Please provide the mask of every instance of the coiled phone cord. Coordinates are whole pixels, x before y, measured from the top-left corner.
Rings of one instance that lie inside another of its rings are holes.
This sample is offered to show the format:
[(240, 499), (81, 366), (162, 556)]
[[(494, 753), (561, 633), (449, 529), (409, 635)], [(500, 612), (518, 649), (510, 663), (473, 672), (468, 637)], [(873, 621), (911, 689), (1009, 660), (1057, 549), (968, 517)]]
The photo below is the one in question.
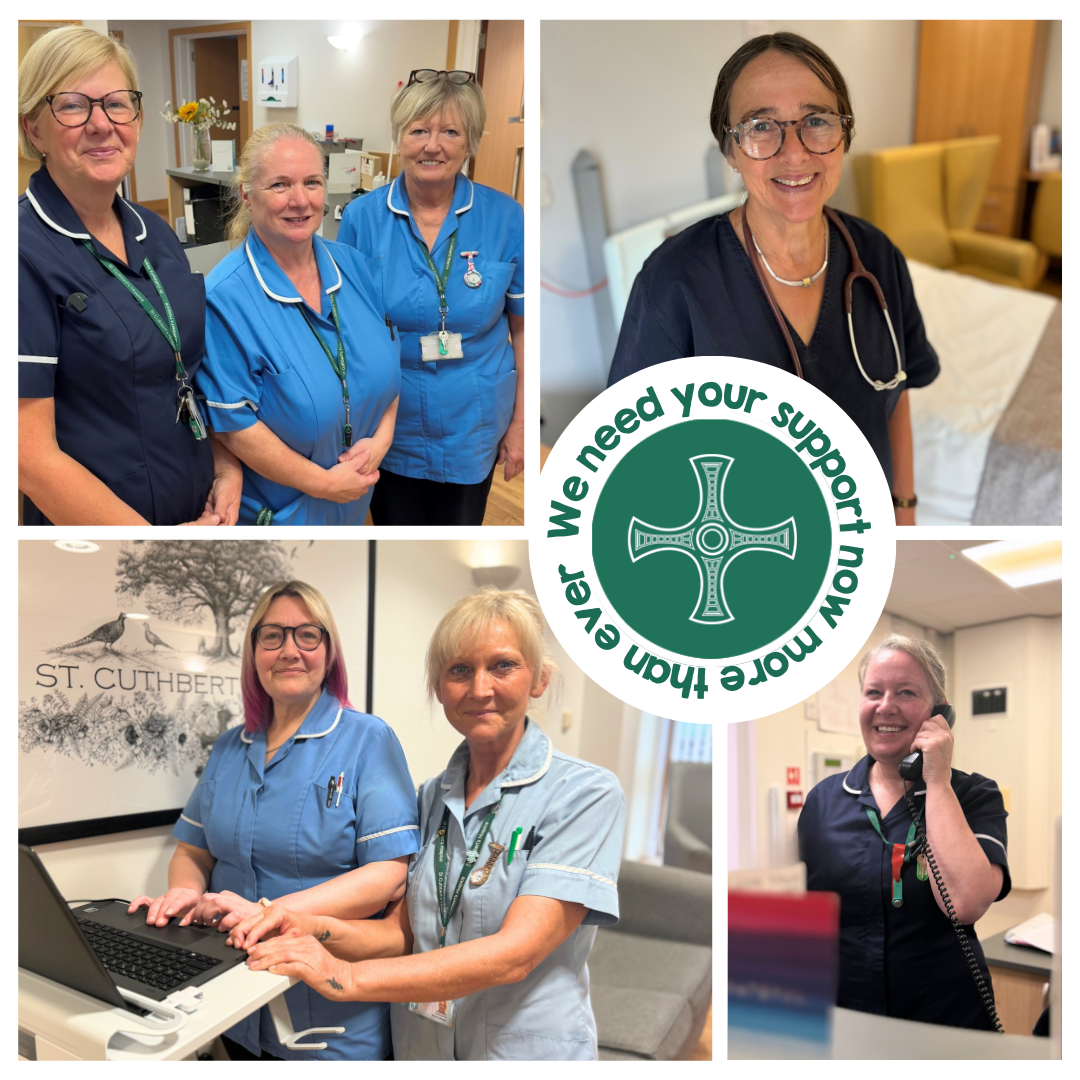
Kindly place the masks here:
[[(960, 945), (964, 958), (968, 965), (978, 993), (995, 1030), (999, 1033), (1005, 1033), (995, 1007), (993, 996), (985, 981), (965, 930), (956, 914), (947, 889), (943, 881), (926, 835), (925, 814), (919, 822), (916, 849), (916, 854), (921, 853), (925, 855), (933, 876), (935, 884), (942, 898), (949, 918)], [(905, 782), (904, 795), (913, 820), (917, 820), (914, 799)]]

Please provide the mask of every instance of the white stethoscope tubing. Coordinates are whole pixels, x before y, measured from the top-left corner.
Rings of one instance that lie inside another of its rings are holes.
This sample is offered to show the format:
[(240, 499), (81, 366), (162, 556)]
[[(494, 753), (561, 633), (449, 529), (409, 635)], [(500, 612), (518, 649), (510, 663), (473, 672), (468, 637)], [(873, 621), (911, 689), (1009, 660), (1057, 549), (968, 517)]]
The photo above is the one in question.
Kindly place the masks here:
[(879, 380), (873, 380), (867, 374), (861, 362), (855, 340), (853, 328), (852, 313), (847, 313), (850, 340), (857, 365), (862, 376), (875, 390), (882, 391), (890, 390), (896, 387), (908, 377), (903, 369), (899, 348), (889, 313), (887, 308), (883, 307), (882, 311), (888, 327), (894, 348), (897, 364), (897, 373), (893, 379), (886, 383)]

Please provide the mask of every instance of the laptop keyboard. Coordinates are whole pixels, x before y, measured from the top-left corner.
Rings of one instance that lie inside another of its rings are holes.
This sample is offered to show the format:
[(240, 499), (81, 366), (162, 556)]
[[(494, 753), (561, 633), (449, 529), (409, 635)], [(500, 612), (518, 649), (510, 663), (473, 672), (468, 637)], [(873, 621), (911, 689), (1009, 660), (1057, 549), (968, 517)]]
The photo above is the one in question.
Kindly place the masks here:
[(114, 975), (123, 975), (164, 991), (175, 990), (209, 969), (221, 964), (222, 960), (185, 950), (147, 943), (128, 932), (86, 919), (77, 917), (83, 934), (107, 970)]

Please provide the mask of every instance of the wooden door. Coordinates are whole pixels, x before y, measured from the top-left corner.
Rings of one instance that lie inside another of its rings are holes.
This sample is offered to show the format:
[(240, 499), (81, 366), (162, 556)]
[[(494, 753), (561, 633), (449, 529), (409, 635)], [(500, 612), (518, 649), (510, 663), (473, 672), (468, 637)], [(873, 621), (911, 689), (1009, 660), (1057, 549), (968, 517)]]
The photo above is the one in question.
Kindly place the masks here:
[(237, 130), (233, 132), (217, 128), (210, 128), (210, 138), (220, 140), (232, 139), (236, 141), (236, 158), (247, 138), (243, 128), (243, 115), (240, 106), (241, 93), (240, 84), (240, 58), (239, 39), (235, 37), (196, 38), (193, 42), (196, 93), (198, 97), (214, 98), (219, 108), (223, 101), (228, 101), (230, 111), (221, 117), (237, 123)]
[(478, 79), (484, 91), (487, 111), (487, 120), (484, 135), (472, 169), (472, 176), (475, 181), (497, 189), (515, 198), (524, 205), (524, 125), (523, 106), (524, 76), (524, 21), (490, 20), (483, 24)]
[(929, 142), (971, 136), (970, 106), (975, 45), (975, 23), (969, 20), (923, 20), (920, 24), (918, 80), (914, 142)]

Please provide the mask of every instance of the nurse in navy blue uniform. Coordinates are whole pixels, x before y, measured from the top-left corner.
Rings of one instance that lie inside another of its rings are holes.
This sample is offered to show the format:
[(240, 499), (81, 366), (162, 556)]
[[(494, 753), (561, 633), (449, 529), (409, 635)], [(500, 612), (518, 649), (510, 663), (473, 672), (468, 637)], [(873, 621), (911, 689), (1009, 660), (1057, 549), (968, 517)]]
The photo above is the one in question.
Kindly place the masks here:
[(401, 158), (402, 172), (392, 183), (360, 197), (346, 207), (338, 237), (369, 257), (381, 259), (389, 315), (401, 334), (401, 400), (394, 443), (384, 460), (381, 480), (372, 500), (375, 525), (481, 525), (495, 467), (501, 464), (507, 481), (524, 468), (524, 239), (522, 207), (507, 195), (473, 182), (460, 171), (467, 158), (478, 150), (486, 115), (484, 97), (471, 72), (412, 71), (408, 85), (398, 92), (391, 107), (392, 141)]
[(240, 464), (221, 444), (206, 437), (190, 389), (203, 357), (205, 297), (203, 278), (193, 273), (174, 234), (156, 214), (123, 200), (115, 190), (132, 168), (143, 115), (134, 60), (121, 43), (87, 28), (68, 26), (45, 33), (28, 51), (19, 69), (20, 152), (43, 163), (19, 201), (19, 486), (24, 495), (24, 525), (232, 524), (236, 520), (240, 488)]
[[(1010, 891), (1005, 809), (1001, 793), (992, 779), (951, 769), (953, 737), (946, 720), (935, 714), (945, 700), (945, 670), (932, 644), (893, 634), (861, 659), (860, 726), (868, 754), (846, 774), (828, 777), (809, 792), (798, 825), (800, 854), (807, 867), (807, 889), (837, 892), (841, 898), (838, 1006), (927, 1023), (982, 1029), (994, 1027), (929, 866), (916, 845), (922, 826), (958, 920), (965, 930), (973, 964), (981, 976), (987, 1001), (993, 1002), (992, 982), (973, 924)], [(923, 751), (923, 777), (919, 783), (904, 782), (897, 769), (902, 759), (915, 750)], [(915, 823), (906, 797), (915, 805)]]
[(419, 794), (421, 846), (410, 862), (407, 896), (388, 909), (385, 919), (363, 923), (290, 910), (286, 903), (237, 925), (231, 940), (249, 950), (249, 967), (295, 976), (334, 1001), (390, 1000), (395, 1060), (594, 1060), (598, 1056), (596, 1026), (590, 1002), (588, 960), (598, 926), (613, 925), (619, 918), (618, 878), (626, 808), (618, 780), (608, 770), (558, 751), (536, 721), (525, 716), (531, 701), (545, 693), (554, 665), (546, 655), (539, 604), (525, 593), (486, 589), (455, 604), (436, 628), (427, 651), (428, 688), (463, 739), (443, 772), (422, 784)]
[[(170, 916), (227, 930), (271, 904), (302, 911), (331, 912), (342, 918), (367, 919), (404, 892), (408, 856), (419, 847), (415, 792), (398, 740), (384, 721), (351, 708), (337, 628), (321, 593), (301, 582), (283, 582), (269, 588), (255, 608), (244, 643), (241, 676), (245, 724), (228, 730), (216, 741), (205, 771), (173, 831), (179, 842), (168, 870), (168, 892), (156, 898), (139, 896), (130, 907), (148, 906), (147, 923), (163, 925)], [(391, 1051), (387, 1004), (333, 1003), (300, 984), (285, 992), (293, 1029), (344, 1027), (346, 1031), (307, 1038), (306, 1042), (326, 1041), (326, 1050), (288, 1050), (279, 1043), (267, 1008), (253, 1014), (226, 1032), (230, 1056), (286, 1059), (386, 1059)]]
[(238, 245), (207, 278), (206, 358), (197, 379), (213, 429), (243, 463), (243, 487), (239, 523), (264, 525), (363, 525), (381, 462), (393, 438), (399, 385), (398, 338), (384, 306), (380, 262), (314, 235), (323, 221), (325, 194), (322, 152), (312, 135), (295, 125), (275, 124), (257, 130), (244, 145), (236, 178), (239, 201), (228, 234)]
[[(687, 356), (740, 356), (799, 374), (831, 398), (854, 420), (873, 448), (892, 489), (896, 524), (915, 525), (916, 505), (909, 391), (930, 384), (940, 372), (937, 355), (928, 341), (903, 255), (880, 229), (844, 213), (827, 220), (826, 203), (837, 190), (855, 129), (851, 99), (842, 72), (817, 45), (794, 33), (783, 31), (752, 38), (729, 57), (718, 75), (710, 116), (713, 135), (732, 169), (740, 175), (748, 193), (744, 203), (729, 213), (699, 221), (664, 242), (646, 261), (631, 290), (609, 376), (609, 385), (644, 367)], [(850, 318), (845, 309), (845, 282), (855, 267), (840, 228), (846, 229), (864, 267), (877, 278), (889, 314), (884, 313), (868, 280), (852, 280)]]

